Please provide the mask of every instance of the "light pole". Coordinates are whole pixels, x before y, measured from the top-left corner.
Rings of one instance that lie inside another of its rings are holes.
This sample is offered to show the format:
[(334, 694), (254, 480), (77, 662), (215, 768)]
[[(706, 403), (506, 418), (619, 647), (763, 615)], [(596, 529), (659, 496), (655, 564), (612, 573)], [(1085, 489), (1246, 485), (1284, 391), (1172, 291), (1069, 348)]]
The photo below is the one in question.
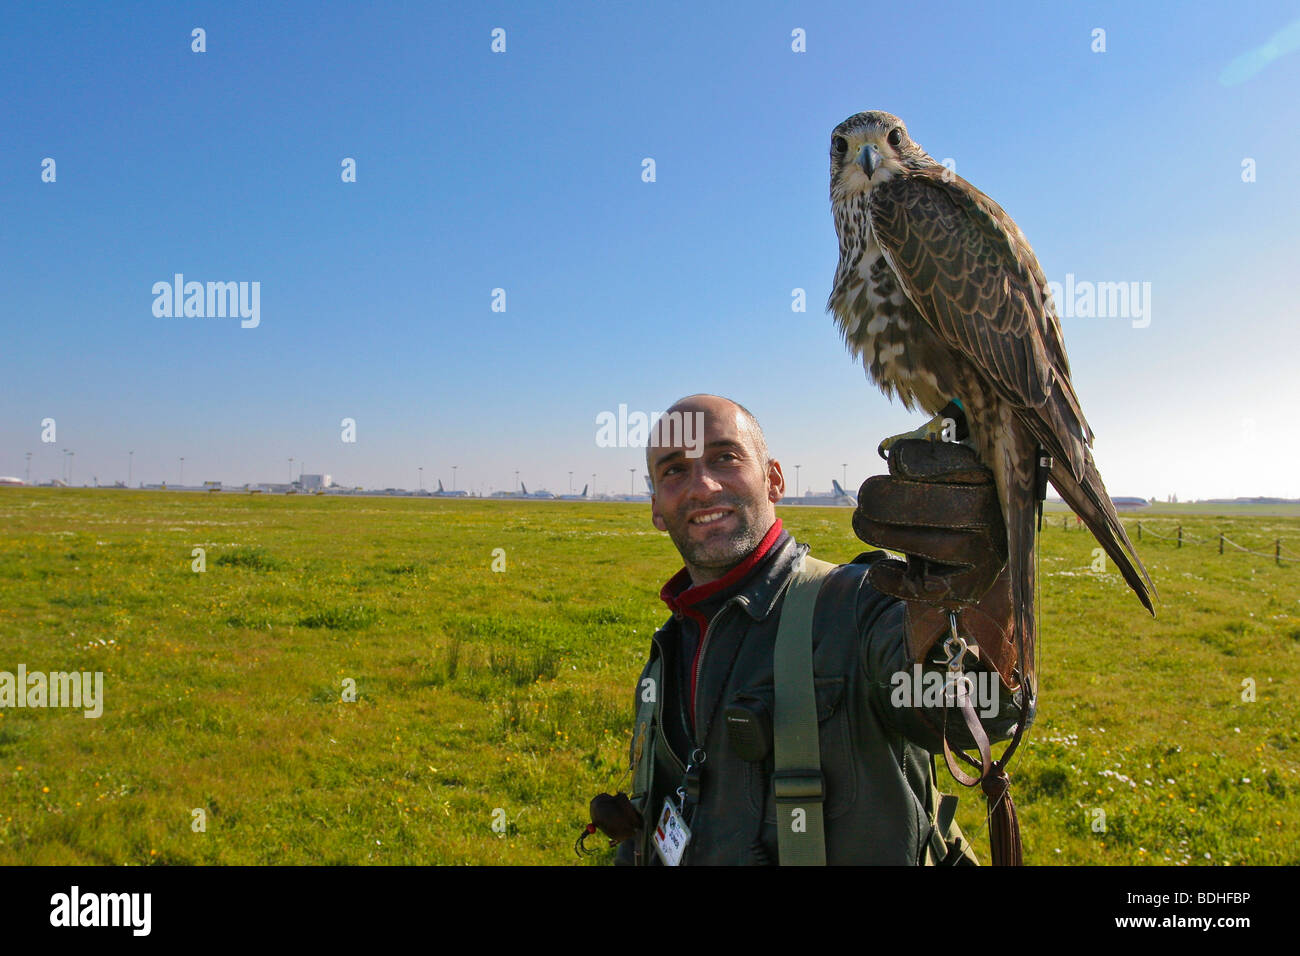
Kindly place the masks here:
[(842, 483), (842, 487), (847, 491), (847, 462), (842, 465), (843, 470)]
[(569, 479), (569, 494), (573, 494), (573, 471), (568, 471)]
[(67, 484), (67, 466), (68, 458), (67, 460), (68, 450), (66, 449), (62, 449), (63, 459), (62, 458), (61, 477)]
[(801, 465), (796, 465), (796, 498), (799, 494), (800, 483), (799, 485), (799, 474)]
[(127, 485), (130, 486), (132, 480), (133, 464), (133, 450), (128, 452), (128, 480)]
[(630, 473), (630, 494), (635, 494), (635, 484), (634, 480), (635, 474), (635, 467), (629, 469)]
[(291, 486), (293, 482), (292, 475), (292, 465), (294, 460), (293, 456), (288, 458), (289, 468), (289, 483)]
[(596, 473), (592, 473), (591, 480), (591, 496), (595, 498), (596, 492)]
[(26, 483), (30, 485), (30, 462), (33, 454), (29, 451), (26, 454)]
[(521, 487), (519, 481), (519, 471), (515, 469), (516, 485), (516, 492), (520, 491)]
[(455, 491), (457, 487), (456, 482), (456, 474), (458, 466), (454, 465), (452, 466), (453, 474), (453, 491)]
[(421, 465), (418, 469), (419, 476), (418, 479), (418, 490), (422, 493), (422, 473), (423, 469)]
[(183, 487), (183, 469), (184, 457), (179, 457), (180, 467), (180, 478), (178, 482), (178, 487)]
[(76, 453), (72, 451), (68, 451), (68, 471), (67, 484), (71, 487), (71, 471), (72, 463), (71, 459)]

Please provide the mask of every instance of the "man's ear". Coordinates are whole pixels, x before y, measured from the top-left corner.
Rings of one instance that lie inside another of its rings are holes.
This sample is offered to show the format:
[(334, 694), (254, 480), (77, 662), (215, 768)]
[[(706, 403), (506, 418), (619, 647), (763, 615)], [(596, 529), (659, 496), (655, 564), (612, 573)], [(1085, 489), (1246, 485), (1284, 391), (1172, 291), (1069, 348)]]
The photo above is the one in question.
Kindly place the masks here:
[(784, 497), (785, 481), (779, 461), (774, 459), (769, 462), (767, 474), (768, 486), (768, 499), (774, 504)]
[(659, 531), (664, 532), (668, 531), (666, 523), (658, 510), (657, 503), (657, 497), (653, 494), (651, 498), (652, 512), (652, 521), (654, 525)]

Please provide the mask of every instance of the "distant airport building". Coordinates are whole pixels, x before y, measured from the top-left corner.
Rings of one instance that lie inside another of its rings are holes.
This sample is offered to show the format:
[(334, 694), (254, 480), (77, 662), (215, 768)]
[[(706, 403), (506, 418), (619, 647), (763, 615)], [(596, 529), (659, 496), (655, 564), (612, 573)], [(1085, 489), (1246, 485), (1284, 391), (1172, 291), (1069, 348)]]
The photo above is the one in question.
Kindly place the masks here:
[(305, 491), (310, 491), (332, 487), (332, 476), (327, 474), (301, 474), (299, 481), (301, 488)]
[(203, 488), (206, 490), (216, 490), (218, 491), (222, 489), (222, 481), (203, 481)]
[(1291, 505), (1300, 504), (1300, 499), (1292, 499), (1276, 497), (1240, 497), (1231, 499), (1205, 499), (1203, 503), (1214, 504), (1255, 505)]

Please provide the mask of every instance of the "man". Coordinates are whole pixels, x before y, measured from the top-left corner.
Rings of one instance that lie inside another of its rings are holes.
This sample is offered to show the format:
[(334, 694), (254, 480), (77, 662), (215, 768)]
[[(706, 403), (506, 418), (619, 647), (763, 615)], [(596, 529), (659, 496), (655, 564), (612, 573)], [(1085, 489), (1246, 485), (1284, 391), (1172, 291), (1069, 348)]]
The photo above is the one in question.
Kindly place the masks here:
[[(773, 650), (787, 584), (808, 549), (785, 532), (774, 510), (785, 489), (781, 465), (770, 456), (759, 424), (743, 406), (714, 395), (692, 395), (677, 402), (665, 414), (647, 448), (654, 527), (669, 534), (685, 565), (659, 594), (673, 615), (652, 638), (651, 656), (635, 691), (637, 714), (631, 750), (638, 831), (619, 845), (618, 864), (657, 864), (670, 857), (655, 848), (656, 832), (671, 811), (679, 816), (691, 835), (677, 862), (684, 864), (775, 864), (779, 860), (771, 746), (729, 737), (726, 714), (770, 714), (773, 706)], [(955, 747), (975, 747), (955, 709), (906, 693), (896, 674), (909, 674), (913, 659), (942, 672), (942, 636), (948, 633), (948, 617), (923, 603), (883, 594), (868, 580), (868, 570), (887, 556), (876, 550), (835, 569), (822, 584), (813, 619), (815, 694), (825, 792), (823, 806), (827, 864), (917, 864), (932, 852), (932, 754), (944, 750), (944, 732)], [(988, 660), (1014, 682), (1007, 660), (1008, 636), (975, 621), (1009, 621), (1003, 554), (996, 554), (996, 534), (984, 534), (985, 555), (962, 566), (964, 574), (984, 574), (975, 589), (991, 596), (957, 615), (962, 629), (976, 632)], [(990, 740), (1006, 739), (1021, 713), (1003, 682), (993, 681), (1001, 692), (997, 707), (983, 710), (979, 719)], [(878, 576), (906, 594), (933, 584), (890, 560)], [(664, 428), (685, 415), (703, 423), (703, 440), (685, 441), (691, 430)], [(861, 507), (854, 526), (871, 524)], [(963, 669), (991, 671), (966, 659)], [(921, 499), (928, 510), (943, 499)], [(924, 488), (945, 494), (942, 482)]]

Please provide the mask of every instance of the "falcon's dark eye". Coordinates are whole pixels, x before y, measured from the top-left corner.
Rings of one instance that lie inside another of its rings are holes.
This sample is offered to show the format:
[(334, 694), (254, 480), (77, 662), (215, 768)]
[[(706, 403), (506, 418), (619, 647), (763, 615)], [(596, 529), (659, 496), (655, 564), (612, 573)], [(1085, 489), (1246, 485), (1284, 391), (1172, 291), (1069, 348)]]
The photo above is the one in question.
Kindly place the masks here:
[(896, 127), (890, 131), (887, 137), (887, 141), (890, 146), (897, 147), (901, 143), (902, 133), (901, 128)]
[(843, 155), (847, 150), (847, 141), (842, 137), (836, 136), (833, 140), (833, 146), (834, 150), (837, 155)]

